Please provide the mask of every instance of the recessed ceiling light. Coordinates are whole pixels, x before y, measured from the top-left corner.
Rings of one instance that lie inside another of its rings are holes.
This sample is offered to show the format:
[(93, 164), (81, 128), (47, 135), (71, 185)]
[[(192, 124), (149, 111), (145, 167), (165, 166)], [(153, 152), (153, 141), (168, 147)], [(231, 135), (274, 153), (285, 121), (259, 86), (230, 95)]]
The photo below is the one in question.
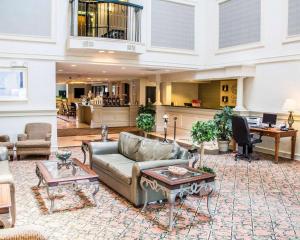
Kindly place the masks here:
[(108, 71), (103, 70), (102, 73), (106, 73)]
[(101, 53), (105, 53), (105, 51), (103, 50), (101, 50), (97, 52)]
[(112, 54), (116, 53), (113, 51), (108, 51), (108, 53)]
[(124, 70), (127, 68), (125, 67), (120, 68), (123, 70)]
[(64, 70), (60, 69), (57, 71), (61, 72)]
[(89, 77), (86, 79), (90, 80), (93, 78)]
[(76, 67), (78, 65), (72, 64), (71, 67)]

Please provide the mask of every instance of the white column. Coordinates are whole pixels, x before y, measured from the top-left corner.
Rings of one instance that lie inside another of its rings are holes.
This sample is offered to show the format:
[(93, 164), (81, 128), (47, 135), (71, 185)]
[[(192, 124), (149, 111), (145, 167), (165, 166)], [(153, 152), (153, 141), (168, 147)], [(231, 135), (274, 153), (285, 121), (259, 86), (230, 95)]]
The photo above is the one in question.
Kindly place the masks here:
[(72, 7), (73, 12), (70, 14), (72, 14), (72, 18), (73, 22), (72, 24), (73, 30), (72, 28), (73, 34), (73, 36), (76, 36), (74, 37), (78, 36), (78, 0), (74, 0), (72, 4), (73, 4), (73, 9)]
[(162, 105), (161, 102), (161, 93), (160, 86), (161, 80), (161, 76), (160, 74), (156, 74), (156, 100), (155, 105)]
[(244, 79), (246, 78), (242, 77), (239, 77), (237, 80), (237, 95), (236, 106), (234, 110), (237, 111), (244, 111), (248, 110), (244, 107), (244, 101), (243, 97), (244, 98), (243, 94), (244, 92), (244, 88), (243, 83), (244, 85)]

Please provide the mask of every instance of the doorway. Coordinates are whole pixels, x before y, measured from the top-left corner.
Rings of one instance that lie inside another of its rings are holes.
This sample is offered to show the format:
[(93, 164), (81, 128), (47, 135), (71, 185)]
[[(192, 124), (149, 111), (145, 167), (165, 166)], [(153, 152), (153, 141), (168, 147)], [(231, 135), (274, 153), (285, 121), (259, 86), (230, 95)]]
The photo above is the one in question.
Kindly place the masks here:
[(155, 103), (156, 99), (156, 87), (150, 86), (146, 86), (146, 95), (145, 102), (146, 104), (150, 102), (151, 103)]

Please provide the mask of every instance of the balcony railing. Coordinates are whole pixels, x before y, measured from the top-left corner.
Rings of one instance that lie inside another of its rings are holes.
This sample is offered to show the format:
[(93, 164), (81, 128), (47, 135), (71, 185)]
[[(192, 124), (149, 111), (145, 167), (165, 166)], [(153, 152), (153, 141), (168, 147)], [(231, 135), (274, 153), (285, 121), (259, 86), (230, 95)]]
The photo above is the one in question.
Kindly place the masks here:
[(143, 7), (126, 1), (110, 0), (71, 0), (72, 7), (71, 32), (72, 36), (102, 38), (126, 40), (133, 42), (141, 42), (141, 16)]

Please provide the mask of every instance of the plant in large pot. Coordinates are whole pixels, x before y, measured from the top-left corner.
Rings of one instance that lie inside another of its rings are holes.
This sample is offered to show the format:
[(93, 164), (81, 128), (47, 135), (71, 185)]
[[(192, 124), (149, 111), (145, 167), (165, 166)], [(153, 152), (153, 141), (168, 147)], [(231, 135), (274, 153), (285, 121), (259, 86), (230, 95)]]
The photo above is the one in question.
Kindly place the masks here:
[(138, 111), (138, 115), (143, 114), (152, 114), (150, 115), (155, 116), (156, 113), (154, 105), (152, 103), (148, 103), (144, 106), (145, 105), (140, 105)]
[(217, 135), (219, 150), (221, 152), (228, 152), (229, 148), (229, 144), (232, 136), (232, 121), (233, 111), (231, 107), (224, 107), (221, 112), (215, 114), (214, 119), (217, 129)]
[(152, 131), (155, 124), (155, 119), (153, 115), (148, 113), (142, 113), (138, 115), (136, 119), (136, 126), (141, 130), (144, 132), (145, 137), (147, 137), (147, 134)]
[(214, 121), (212, 120), (208, 120), (210, 121), (198, 121), (192, 125), (191, 135), (193, 142), (199, 146), (200, 150), (199, 169), (202, 170), (206, 170), (204, 169), (208, 168), (203, 166), (204, 152), (205, 143), (208, 142), (212, 141), (216, 139), (217, 131), (217, 129)]

